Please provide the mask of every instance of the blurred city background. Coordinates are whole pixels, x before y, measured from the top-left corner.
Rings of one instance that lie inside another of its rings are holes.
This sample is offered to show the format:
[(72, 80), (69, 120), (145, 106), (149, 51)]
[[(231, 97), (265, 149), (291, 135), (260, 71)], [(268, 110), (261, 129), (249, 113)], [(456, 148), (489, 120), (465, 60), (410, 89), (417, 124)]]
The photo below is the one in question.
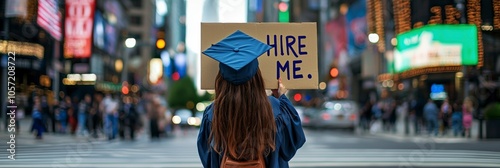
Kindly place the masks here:
[[(203, 111), (212, 101), (214, 91), (200, 90), (201, 22), (317, 22), (319, 90), (290, 90), (287, 95), (296, 107), (306, 131), (307, 142), (290, 163), (291, 167), (438, 167), (442, 166), (463, 167), (500, 167), (500, 25), (500, 0), (162, 0), (0, 0), (1, 104), (1, 167), (201, 167), (196, 150), (197, 127), (200, 123)], [(16, 120), (16, 161), (8, 160), (8, 124), (12, 121), (6, 105), (17, 104)], [(15, 103), (7, 101), (8, 52), (15, 51)]]

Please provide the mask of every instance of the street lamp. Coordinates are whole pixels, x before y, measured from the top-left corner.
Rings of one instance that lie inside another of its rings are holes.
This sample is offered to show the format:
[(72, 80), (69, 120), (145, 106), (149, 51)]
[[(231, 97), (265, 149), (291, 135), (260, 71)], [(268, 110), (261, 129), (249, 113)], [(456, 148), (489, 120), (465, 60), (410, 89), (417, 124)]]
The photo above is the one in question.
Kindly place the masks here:
[(125, 46), (128, 48), (134, 48), (136, 44), (136, 39), (134, 38), (127, 38), (125, 41)]
[[(123, 57), (122, 64), (122, 68), (123, 66), (121, 73), (122, 73), (121, 76), (122, 76), (121, 79), (123, 81), (128, 81), (128, 61), (130, 53), (130, 51), (129, 50), (125, 50)], [(129, 49), (131, 49), (135, 47), (137, 42), (135, 38), (127, 38), (125, 41), (125, 46)]]
[(157, 83), (162, 76), (163, 74), (163, 63), (161, 59), (159, 58), (154, 58), (150, 60), (149, 69), (149, 81), (153, 84), (157, 84)]
[(136, 47), (151, 46), (152, 46), (152, 44), (147, 42), (138, 41), (134, 38), (127, 38), (124, 43), (124, 44), (120, 45), (123, 53), (122, 56), (123, 56), (122, 60), (123, 68), (121, 72), (121, 81), (128, 81), (128, 75), (129, 63), (129, 59), (132, 53)]
[(117, 72), (121, 72), (123, 69), (123, 61), (120, 59), (119, 59), (115, 61), (115, 69)]
[(375, 33), (370, 33), (368, 36), (369, 41), (372, 43), (377, 43), (379, 40), (379, 35)]

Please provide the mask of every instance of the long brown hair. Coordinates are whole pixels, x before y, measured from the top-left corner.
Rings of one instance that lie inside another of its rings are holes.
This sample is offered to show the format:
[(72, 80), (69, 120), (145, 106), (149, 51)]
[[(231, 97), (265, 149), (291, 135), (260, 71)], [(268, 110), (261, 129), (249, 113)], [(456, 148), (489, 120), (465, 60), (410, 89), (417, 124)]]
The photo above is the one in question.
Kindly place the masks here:
[(276, 125), (271, 105), (267, 97), (262, 76), (259, 69), (254, 77), (245, 83), (240, 85), (234, 85), (223, 79), (220, 73), (216, 76), (215, 91), (215, 98), (213, 106), (214, 110), (213, 115), (211, 131), (209, 142), (214, 144), (213, 148), (220, 155), (222, 151), (224, 155), (239, 161), (256, 160), (259, 156), (266, 155), (275, 150), (275, 141)]

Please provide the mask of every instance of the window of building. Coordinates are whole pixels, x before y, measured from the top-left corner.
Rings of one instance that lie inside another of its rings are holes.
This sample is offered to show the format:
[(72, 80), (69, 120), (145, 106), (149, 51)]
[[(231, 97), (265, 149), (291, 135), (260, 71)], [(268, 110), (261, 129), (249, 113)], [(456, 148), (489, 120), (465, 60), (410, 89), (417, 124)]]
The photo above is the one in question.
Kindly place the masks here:
[(142, 1), (144, 0), (131, 0), (133, 7), (134, 8), (142, 8)]
[(129, 23), (132, 25), (141, 25), (142, 23), (142, 19), (140, 15), (131, 15), (129, 18)]
[(140, 55), (143, 42), (142, 38), (141, 33), (135, 32), (128, 32), (127, 37), (128, 38), (135, 38), (137, 43), (135, 47), (130, 51), (131, 56), (138, 55)]

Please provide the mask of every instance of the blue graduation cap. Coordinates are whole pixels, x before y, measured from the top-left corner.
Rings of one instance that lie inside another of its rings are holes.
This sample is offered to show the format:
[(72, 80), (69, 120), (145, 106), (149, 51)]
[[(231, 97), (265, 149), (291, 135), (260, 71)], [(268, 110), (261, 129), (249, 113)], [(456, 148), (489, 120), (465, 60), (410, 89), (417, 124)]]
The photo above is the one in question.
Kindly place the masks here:
[(216, 44), (214, 44), (202, 53), (214, 59), (219, 62), (219, 70), (223, 78), (233, 84), (237, 85), (245, 83), (249, 80), (254, 76), (258, 69), (258, 57), (273, 47), (263, 43), (256, 39), (246, 34), (239, 30), (237, 31), (220, 41)]

